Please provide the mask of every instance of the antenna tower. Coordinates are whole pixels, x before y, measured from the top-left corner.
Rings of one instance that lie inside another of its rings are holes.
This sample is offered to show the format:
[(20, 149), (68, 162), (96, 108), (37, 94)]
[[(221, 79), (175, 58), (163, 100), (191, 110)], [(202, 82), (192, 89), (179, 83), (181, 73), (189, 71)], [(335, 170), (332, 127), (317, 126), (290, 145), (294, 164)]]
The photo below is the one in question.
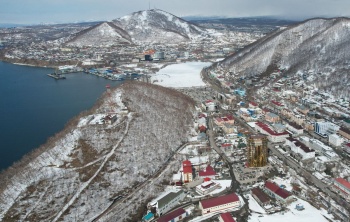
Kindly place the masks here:
[(108, 103), (107, 107), (108, 105), (107, 109), (110, 114), (114, 112), (114, 109), (115, 103), (113, 102), (112, 95), (109, 83), (107, 86), (106, 84), (107, 96), (107, 105)]

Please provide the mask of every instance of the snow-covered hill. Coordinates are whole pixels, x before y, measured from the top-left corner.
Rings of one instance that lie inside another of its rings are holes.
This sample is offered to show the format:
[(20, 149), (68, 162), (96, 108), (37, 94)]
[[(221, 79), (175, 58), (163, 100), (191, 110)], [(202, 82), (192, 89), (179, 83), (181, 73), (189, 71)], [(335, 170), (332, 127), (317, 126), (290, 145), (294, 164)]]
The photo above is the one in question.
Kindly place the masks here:
[[(193, 125), (194, 103), (189, 97), (177, 91), (159, 86), (135, 81), (124, 84), (100, 100), (92, 110), (85, 112), (70, 122), (64, 130), (49, 140), (47, 144), (29, 154), (10, 168), (1, 173), (0, 188), (0, 221), (93, 221), (98, 215), (105, 216), (97, 221), (138, 221), (142, 217), (132, 218), (138, 209), (143, 209), (147, 202), (153, 195), (162, 191), (162, 181), (170, 178), (173, 171), (177, 169), (179, 161), (173, 154), (175, 150), (188, 140), (189, 126)], [(116, 113), (117, 119), (112, 123), (103, 123), (102, 119), (112, 113)], [(122, 199), (114, 205), (112, 200), (118, 197)], [(114, 209), (106, 212), (113, 204)]]
[(168, 42), (176, 43), (190, 40), (199, 38), (202, 36), (207, 34), (207, 30), (190, 23), (167, 12), (157, 9), (153, 9), (151, 10), (142, 11), (136, 12), (131, 14), (120, 18), (113, 21), (116, 25), (127, 31), (132, 37), (134, 41), (141, 42), (151, 42), (170, 43)]
[(104, 22), (102, 23), (77, 33), (75, 37), (67, 43), (68, 45), (81, 47), (84, 46), (92, 46), (107, 47), (112, 45), (127, 44), (131, 44), (132, 42), (131, 38), (127, 32), (119, 27), (110, 22)]
[(268, 74), (278, 67), (287, 69), (287, 74), (304, 73), (314, 73), (315, 77), (313, 83), (316, 83), (321, 88), (333, 87), (335, 91), (343, 90), (349, 90), (348, 84), (350, 83), (349, 73), (350, 65), (349, 58), (350, 60), (350, 19), (346, 18), (335, 18), (333, 19), (313, 19), (294, 26), (276, 31), (245, 48), (239, 52), (227, 58), (218, 64), (218, 70), (225, 71), (228, 78), (233, 75), (240, 76), (255, 76), (264, 73)]

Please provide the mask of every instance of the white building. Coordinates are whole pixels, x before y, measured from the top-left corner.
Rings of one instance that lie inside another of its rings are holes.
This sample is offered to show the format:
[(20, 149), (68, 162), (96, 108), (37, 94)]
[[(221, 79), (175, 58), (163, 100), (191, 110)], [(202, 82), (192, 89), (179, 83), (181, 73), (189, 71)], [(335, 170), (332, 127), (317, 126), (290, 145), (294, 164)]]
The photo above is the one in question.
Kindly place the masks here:
[(165, 193), (149, 203), (149, 206), (152, 208), (156, 208), (156, 211), (159, 216), (160, 216), (166, 213), (177, 205), (178, 205), (180, 201), (181, 201), (185, 198), (186, 194), (181, 190), (172, 190)]
[(286, 126), (287, 129), (295, 135), (299, 135), (303, 134), (303, 128), (295, 123), (288, 123)]
[(330, 122), (316, 122), (314, 127), (315, 133), (323, 137), (328, 137), (329, 135), (337, 133), (340, 127), (337, 125)]
[(310, 149), (310, 148), (298, 140), (297, 140), (293, 138), (287, 138), (285, 144), (286, 145), (290, 147), (293, 152), (301, 155), (302, 159), (303, 160), (310, 159), (314, 159), (315, 157), (315, 150)]
[(202, 215), (215, 212), (224, 212), (227, 210), (231, 210), (235, 208), (241, 207), (241, 203), (239, 198), (235, 193), (231, 193), (233, 194), (230, 194), (213, 198), (199, 201), (199, 208), (202, 212)]
[(273, 130), (267, 125), (264, 123), (260, 122), (256, 122), (255, 125), (255, 129), (262, 134), (267, 135), (268, 140), (271, 142), (276, 143), (285, 142), (285, 139), (289, 137), (289, 133), (286, 132), (278, 133)]
[(198, 194), (205, 195), (220, 187), (220, 184), (213, 181), (206, 181), (201, 184), (197, 186), (196, 187), (196, 191)]
[(329, 143), (333, 145), (334, 146), (342, 146), (340, 145), (344, 142), (343, 141), (342, 137), (341, 137), (336, 134), (333, 134), (329, 135)]

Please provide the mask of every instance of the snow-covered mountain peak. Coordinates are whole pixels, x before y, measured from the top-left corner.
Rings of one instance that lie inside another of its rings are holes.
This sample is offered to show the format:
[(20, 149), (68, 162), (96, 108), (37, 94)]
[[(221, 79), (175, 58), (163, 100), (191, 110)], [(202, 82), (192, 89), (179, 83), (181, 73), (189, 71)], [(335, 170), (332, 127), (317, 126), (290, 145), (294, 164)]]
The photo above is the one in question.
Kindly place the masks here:
[(131, 14), (120, 18), (113, 21), (116, 25), (127, 31), (136, 41), (143, 42), (158, 42), (165, 43), (170, 41), (175, 43), (178, 42), (189, 41), (197, 38), (207, 33), (206, 29), (201, 28), (169, 13), (158, 9), (154, 9), (150, 10), (136, 12)]
[(94, 46), (107, 47), (113, 45), (124, 44), (128, 44), (132, 43), (131, 38), (128, 33), (119, 27), (114, 24), (110, 22), (104, 22), (97, 25), (78, 33), (77, 33), (76, 37), (66, 43), (69, 45), (81, 47), (84, 46)]

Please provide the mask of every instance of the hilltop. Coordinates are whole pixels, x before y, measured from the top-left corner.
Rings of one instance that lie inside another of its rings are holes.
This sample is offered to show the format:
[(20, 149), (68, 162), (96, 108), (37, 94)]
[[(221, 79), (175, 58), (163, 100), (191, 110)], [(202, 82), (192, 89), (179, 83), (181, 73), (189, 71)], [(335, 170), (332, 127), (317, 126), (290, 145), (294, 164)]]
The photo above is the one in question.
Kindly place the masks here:
[(224, 71), (226, 78), (243, 77), (243, 78), (270, 74), (278, 69), (285, 70), (285, 75), (304, 74), (302, 73), (311, 74), (310, 83), (314, 84), (321, 89), (329, 89), (339, 94), (349, 95), (349, 88), (350, 80), (349, 76), (350, 40), (348, 37), (350, 33), (350, 19), (346, 18), (336, 18), (332, 19), (312, 19), (287, 28), (282, 28), (264, 37), (240, 51), (228, 57), (224, 60), (215, 65), (214, 69)]

